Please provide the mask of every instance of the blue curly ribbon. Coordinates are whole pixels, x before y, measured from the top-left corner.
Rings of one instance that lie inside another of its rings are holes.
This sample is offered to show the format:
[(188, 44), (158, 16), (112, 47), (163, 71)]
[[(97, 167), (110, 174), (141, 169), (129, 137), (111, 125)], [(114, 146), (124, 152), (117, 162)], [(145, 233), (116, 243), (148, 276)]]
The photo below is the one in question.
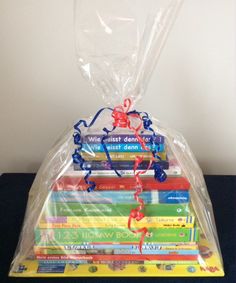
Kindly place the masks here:
[[(156, 158), (161, 161), (161, 160), (160, 156), (158, 156), (154, 140), (156, 136), (157, 136), (155, 132), (152, 128), (151, 125), (153, 124), (150, 118), (149, 117), (148, 113), (144, 112), (144, 114), (142, 117), (144, 129), (152, 132), (152, 137), (150, 138), (150, 142), (152, 145), (152, 153), (154, 158)], [(167, 179), (167, 175), (160, 165), (159, 166), (158, 162), (154, 162), (153, 164), (154, 174), (154, 178), (159, 181), (162, 182), (163, 182)]]
[[(94, 182), (90, 180), (89, 179), (92, 173), (91, 169), (85, 166), (85, 160), (80, 153), (81, 150), (83, 145), (81, 139), (81, 131), (80, 127), (82, 124), (85, 128), (89, 128), (93, 126), (97, 119), (103, 111), (108, 110), (113, 111), (113, 109), (111, 108), (106, 107), (99, 110), (89, 124), (84, 120), (80, 120), (77, 124), (75, 124), (74, 128), (76, 131), (73, 136), (74, 138), (74, 142), (77, 147), (75, 150), (74, 154), (72, 154), (73, 163), (79, 165), (82, 171), (83, 170), (88, 172), (84, 178), (84, 179), (86, 183), (89, 187), (87, 189), (88, 193), (94, 191), (96, 186), (95, 182)], [(109, 154), (105, 145), (106, 151)]]
[(107, 157), (108, 163), (109, 161), (110, 167), (113, 171), (114, 170), (118, 177), (122, 177), (122, 176), (113, 166), (113, 164), (109, 153), (106, 146), (105, 141), (107, 139), (108, 139), (110, 133), (114, 131), (117, 128), (115, 127), (114, 126), (112, 130), (108, 130), (107, 128), (103, 128), (103, 130), (105, 133), (106, 134), (102, 137), (101, 142), (102, 145), (105, 153)]

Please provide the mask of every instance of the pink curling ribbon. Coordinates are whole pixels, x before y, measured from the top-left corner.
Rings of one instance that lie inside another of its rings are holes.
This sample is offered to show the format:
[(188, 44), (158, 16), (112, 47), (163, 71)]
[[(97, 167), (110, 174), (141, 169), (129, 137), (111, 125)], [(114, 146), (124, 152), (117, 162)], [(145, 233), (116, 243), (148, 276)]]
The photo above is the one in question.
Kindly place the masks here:
[[(113, 113), (112, 111), (112, 116), (114, 119), (113, 127), (114, 126), (115, 127), (128, 128), (133, 131), (134, 131), (134, 134), (138, 140), (141, 145), (143, 150), (150, 151), (150, 148), (147, 147), (145, 141), (139, 136), (139, 132), (143, 125), (143, 122), (141, 117), (139, 113), (135, 112), (134, 113), (130, 112), (129, 111), (132, 104), (131, 100), (129, 99), (125, 99), (124, 102), (124, 106), (120, 105), (114, 108)], [(135, 118), (137, 118), (139, 121), (140, 122), (138, 126), (136, 127), (131, 126), (131, 124), (130, 117)]]
[[(116, 127), (127, 128), (133, 131), (143, 150), (152, 151), (146, 145), (145, 141), (140, 137), (139, 132), (143, 126), (143, 122), (141, 117), (139, 113), (135, 112), (129, 112), (132, 103), (130, 99), (125, 99), (124, 104), (119, 106), (115, 107), (112, 113), (114, 120), (113, 126)], [(148, 229), (145, 227), (135, 230), (131, 229), (131, 224), (132, 220), (140, 221), (145, 217), (144, 213), (140, 211), (143, 210), (145, 206), (144, 202), (139, 196), (143, 191), (143, 186), (140, 175), (147, 173), (145, 172), (150, 169), (155, 158), (151, 156), (148, 168), (146, 170), (137, 172), (138, 167), (143, 161), (143, 156), (136, 156), (134, 167), (134, 173), (136, 181), (136, 191), (134, 194), (134, 198), (140, 205), (136, 208), (131, 210), (128, 221), (128, 227), (131, 232), (135, 234), (142, 233), (141, 238), (139, 244), (139, 249), (142, 254), (142, 247), (144, 242), (145, 236), (149, 236)], [(135, 127), (131, 125), (130, 117), (138, 120), (138, 125)]]

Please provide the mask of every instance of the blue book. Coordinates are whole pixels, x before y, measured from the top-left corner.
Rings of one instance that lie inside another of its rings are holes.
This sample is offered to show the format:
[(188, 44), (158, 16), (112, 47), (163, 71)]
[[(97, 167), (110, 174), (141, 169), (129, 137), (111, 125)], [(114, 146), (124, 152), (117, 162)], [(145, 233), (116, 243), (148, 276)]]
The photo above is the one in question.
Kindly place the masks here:
[[(106, 147), (109, 152), (149, 152), (147, 151), (142, 149), (142, 146), (138, 143), (113, 143), (111, 144), (107, 144)], [(94, 143), (94, 144), (83, 143), (82, 146), (82, 151), (89, 153), (98, 152), (104, 152), (104, 148), (103, 148), (102, 144), (98, 144)], [(152, 145), (148, 144), (146, 144), (147, 147), (152, 150), (156, 150), (156, 152), (162, 152), (166, 149), (165, 148), (164, 144), (155, 144), (154, 148)]]
[[(136, 136), (135, 135), (123, 134), (110, 134), (106, 140), (105, 141), (106, 145), (108, 143), (138, 143), (138, 140)], [(164, 136), (158, 135), (157, 134), (154, 138), (152, 135), (142, 134), (140, 136), (146, 143), (150, 143), (152, 138), (154, 143), (158, 143), (160, 144), (164, 143)], [(104, 135), (85, 135), (87, 136), (82, 136), (82, 139), (84, 143), (101, 143), (102, 139)]]
[[(88, 193), (87, 191), (60, 191), (58, 192), (56, 191), (51, 193), (50, 200), (54, 202), (73, 202), (71, 203), (77, 202), (85, 204), (90, 204), (88, 203), (95, 204), (123, 204), (128, 203), (132, 204), (137, 203), (132, 192), (126, 191), (96, 191), (92, 193)], [(178, 203), (189, 203), (189, 191), (144, 191), (140, 196), (141, 200), (142, 198), (146, 204), (157, 203), (175, 204)]]

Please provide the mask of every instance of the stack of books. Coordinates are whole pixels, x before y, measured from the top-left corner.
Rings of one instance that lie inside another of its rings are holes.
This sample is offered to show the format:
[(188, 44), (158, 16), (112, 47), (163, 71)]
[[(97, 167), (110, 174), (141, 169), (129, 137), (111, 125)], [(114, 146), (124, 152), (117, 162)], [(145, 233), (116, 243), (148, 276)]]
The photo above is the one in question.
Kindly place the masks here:
[[(117, 177), (115, 172), (111, 168), (101, 143), (101, 135), (90, 135), (83, 138), (82, 156), (86, 161), (86, 166), (92, 170), (91, 180), (97, 184), (94, 192), (87, 193), (88, 186), (83, 178), (85, 173), (77, 164), (53, 184), (48, 200), (35, 231), (35, 244), (34, 248), (35, 258), (42, 264), (109, 264), (113, 262), (122, 262), (128, 264), (197, 264), (199, 255), (198, 243), (199, 239), (199, 230), (195, 222), (195, 217), (191, 209), (190, 184), (186, 178), (181, 175), (181, 169), (168, 159), (164, 138), (158, 135), (155, 139), (155, 149), (161, 158), (160, 164), (167, 174), (167, 180), (161, 183), (155, 180), (151, 169), (142, 175), (143, 191), (140, 197), (146, 204), (141, 212), (146, 216), (140, 221), (133, 220), (131, 224), (132, 231), (146, 227), (148, 231), (140, 252), (139, 242), (141, 237), (141, 233), (134, 233), (128, 229), (128, 220), (131, 210), (137, 208), (138, 204), (134, 197), (136, 183), (133, 171), (135, 156), (143, 156), (144, 160), (138, 168), (142, 170), (147, 168), (151, 156), (151, 152), (143, 151), (135, 136), (125, 135), (112, 136), (105, 142), (113, 163), (113, 167), (123, 174), (122, 178)], [(142, 137), (149, 147), (150, 141), (150, 136), (144, 135)]]
[[(144, 170), (148, 168), (149, 162), (153, 154), (149, 151), (144, 151), (142, 147), (135, 136), (122, 134), (120, 135), (113, 135), (108, 137), (105, 141), (106, 147), (112, 161), (112, 168), (120, 172), (123, 177), (134, 176), (133, 167), (134, 169), (134, 163), (136, 156), (143, 156), (143, 161), (138, 168), (140, 170)], [(111, 165), (107, 160), (107, 156), (101, 143), (102, 139), (102, 135), (86, 135), (83, 140), (83, 146), (81, 152), (82, 157), (85, 159), (84, 167), (93, 170), (93, 176), (97, 176), (99, 177), (104, 176), (109, 177), (107, 176), (118, 177), (114, 170), (112, 170)], [(166, 149), (163, 136), (158, 135), (153, 139), (154, 147), (151, 143), (151, 135), (141, 135), (142, 139), (146, 142), (146, 146), (157, 152), (157, 154), (160, 158), (159, 163), (162, 168), (167, 171), (167, 175), (180, 175), (182, 170), (177, 166), (169, 166), (169, 162), (167, 156)], [(148, 176), (153, 176), (153, 172), (152, 167), (143, 175)], [(74, 170), (81, 170), (80, 165), (75, 165)], [(78, 177), (80, 172), (75, 172)]]

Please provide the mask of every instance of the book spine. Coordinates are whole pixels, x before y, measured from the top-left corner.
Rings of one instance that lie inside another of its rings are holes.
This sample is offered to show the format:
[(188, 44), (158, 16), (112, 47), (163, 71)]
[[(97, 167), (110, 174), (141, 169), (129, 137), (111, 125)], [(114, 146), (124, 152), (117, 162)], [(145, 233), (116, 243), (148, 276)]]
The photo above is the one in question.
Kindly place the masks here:
[[(182, 217), (179, 216), (175, 217), (172, 216), (168, 217), (163, 216), (151, 217), (147, 217), (147, 216), (140, 221), (138, 221), (144, 225), (148, 223), (154, 223), (158, 222), (159, 223), (174, 224), (178, 224), (180, 223), (181, 225), (189, 223), (194, 224), (195, 220), (195, 217), (191, 215), (192, 216)], [(94, 217), (86, 217), (88, 216), (83, 217), (79, 216), (80, 217), (73, 216), (69, 217), (65, 216), (60, 216), (62, 217), (55, 216), (57, 217), (42, 217), (40, 221), (40, 223), (65, 223), (69, 224), (69, 223), (73, 224), (82, 223), (94, 223)], [(96, 217), (96, 222), (102, 223), (106, 223), (108, 222), (109, 224), (114, 222), (123, 223), (127, 223), (127, 217), (121, 216), (115, 216), (109, 217), (104, 216), (100, 217)]]
[[(132, 226), (139, 227), (139, 226), (167, 228), (193, 228), (195, 221), (195, 217), (193, 216), (181, 217), (145, 217), (140, 221), (133, 221)], [(85, 226), (94, 227), (94, 217), (84, 216), (86, 217), (74, 217), (76, 216), (69, 217), (63, 216), (61, 217), (42, 217), (39, 223), (40, 228), (50, 228), (50, 225), (56, 225), (51, 228), (77, 228), (81, 227), (82, 228)], [(116, 227), (117, 224), (120, 227), (127, 227), (127, 217), (117, 216), (119, 217), (115, 217), (96, 217), (96, 227), (99, 228), (112, 227)]]
[[(190, 184), (186, 178), (182, 177), (169, 177), (163, 182), (158, 182), (152, 177), (142, 177), (143, 191), (162, 190), (166, 191), (173, 190), (190, 190)], [(90, 180), (96, 183), (96, 190), (106, 190), (110, 191), (117, 190), (130, 190), (135, 191), (136, 186), (136, 182), (134, 178), (122, 177), (123, 178), (107, 177), (91, 177)], [(79, 177), (64, 176), (54, 182), (51, 189), (55, 191), (66, 191), (87, 190), (88, 186), (85, 182), (83, 178)]]
[[(152, 157), (152, 153), (148, 151), (146, 151), (141, 153), (139, 152), (109, 152), (111, 160), (114, 161), (128, 161), (135, 160), (136, 156), (141, 154), (143, 158), (144, 162), (146, 160), (150, 160)], [(85, 152), (81, 151), (81, 155), (85, 160), (102, 161), (106, 161), (107, 159), (106, 153), (102, 152), (96, 152), (96, 154), (93, 152)], [(167, 161), (167, 156), (165, 151), (161, 152), (158, 152), (158, 156), (164, 161)]]
[[(35, 231), (35, 243), (38, 245), (53, 245), (78, 244), (82, 242), (93, 242), (94, 240), (98, 240), (101, 242), (126, 242), (139, 241), (141, 235), (133, 233), (127, 229), (117, 228), (113, 229), (113, 228), (102, 229), (104, 228), (88, 229), (84, 228), (78, 229), (40, 229), (36, 228)], [(194, 242), (198, 241), (198, 229), (176, 228), (177, 229), (167, 228), (161, 229), (149, 228), (149, 232), (150, 236), (145, 238), (145, 242), (153, 243), (158, 242)]]
[[(122, 249), (129, 250), (139, 250), (139, 246), (135, 243), (131, 244), (119, 243), (114, 244), (92, 243), (84, 243), (86, 244), (78, 245), (71, 245), (57, 246), (59, 245), (53, 246), (36, 246), (33, 248), (42, 251), (46, 249), (47, 250), (59, 250), (63, 251), (60, 253), (66, 253), (66, 252), (71, 250), (75, 251), (80, 250), (89, 250), (93, 249), (100, 250)], [(183, 250), (198, 250), (199, 248), (197, 244), (193, 243), (178, 243), (180, 244), (174, 243), (167, 243), (157, 244), (149, 243), (145, 243), (142, 247), (142, 251), (161, 250), (170, 250), (174, 251)]]
[[(120, 135), (111, 135), (104, 141), (107, 143), (137, 143), (139, 142), (137, 138), (133, 135), (126, 135), (122, 134)], [(101, 143), (103, 136), (104, 135), (85, 135), (87, 136), (82, 136), (82, 139), (83, 143)], [(146, 143), (150, 143), (152, 137), (154, 143), (158, 143), (163, 144), (165, 140), (164, 136), (158, 135), (157, 135), (153, 138), (153, 136), (149, 135), (140, 135), (140, 136)]]
[[(117, 177), (117, 175), (115, 171), (113, 170), (96, 170), (92, 171), (92, 176), (95, 177)], [(181, 168), (177, 166), (172, 166), (168, 168), (170, 169), (164, 169), (164, 170), (168, 177), (172, 177), (181, 176), (182, 172), (181, 173)], [(70, 169), (72, 170), (66, 172), (65, 175), (65, 176), (84, 177), (87, 173), (87, 171), (79, 170), (74, 170), (74, 168)], [(134, 171), (132, 170), (119, 170), (119, 172), (122, 176), (123, 177), (134, 177)], [(153, 177), (154, 175), (154, 171), (152, 170), (146, 170), (142, 176), (143, 177)]]
[[(87, 171), (87, 169), (96, 170), (111, 170), (111, 164), (107, 161), (85, 161), (83, 164), (84, 167)], [(134, 166), (134, 161), (115, 161), (113, 162), (112, 163), (113, 169), (120, 170), (133, 170)], [(149, 166), (150, 161), (145, 161), (138, 165), (137, 171), (138, 170), (146, 170)], [(161, 169), (165, 170), (169, 169), (169, 165), (168, 161), (158, 161), (158, 164), (163, 168)], [(79, 164), (74, 164), (74, 170), (78, 170), (78, 171), (82, 170)], [(153, 163), (150, 168), (151, 169), (153, 169)]]
[(183, 260), (197, 260), (198, 255), (44, 255), (36, 254), (35, 256), (37, 260), (82, 260), (103, 261), (117, 261), (144, 260), (166, 260), (166, 261), (170, 260), (174, 261)]
[[(141, 144), (137, 143), (129, 143), (131, 144), (125, 143), (119, 143), (115, 144), (111, 143), (113, 144), (107, 144), (106, 146), (108, 151), (111, 152), (147, 152), (147, 150), (143, 150)], [(92, 153), (101, 152), (105, 152), (102, 144), (92, 144), (84, 143), (82, 144), (82, 148), (81, 150), (85, 152)], [(145, 145), (151, 150), (155, 150), (157, 152), (162, 152), (166, 149), (165, 148), (164, 144), (157, 144), (154, 146), (153, 146), (149, 144)]]
[[(140, 152), (110, 152), (109, 154), (112, 161), (126, 161), (135, 160), (136, 156), (139, 155), (140, 155)], [(105, 153), (100, 152), (96, 152), (96, 154), (93, 152), (81, 152), (81, 156), (86, 160), (105, 161), (107, 160), (107, 157)], [(149, 159), (153, 157), (152, 152), (143, 152), (142, 151), (141, 156), (142, 154), (143, 160), (151, 160)], [(167, 156), (166, 152), (159, 152), (158, 155), (161, 159), (161, 160), (165, 161), (167, 160)]]
[[(60, 192), (52, 192), (50, 197), (50, 201), (55, 202), (64, 202), (68, 203), (73, 202), (78, 202), (82, 204), (93, 204), (91, 203), (98, 204), (124, 204), (126, 203), (135, 204), (138, 202), (134, 199), (134, 195), (128, 191), (107, 191), (93, 192), (91, 195), (84, 191), (62, 191)], [(140, 197), (146, 204), (150, 204), (167, 203), (165, 204), (188, 203), (189, 201), (189, 191), (172, 191), (168, 192), (164, 191), (163, 192), (159, 191), (146, 191), (141, 194)]]
[[(56, 229), (71, 228), (77, 229), (80, 228), (95, 228), (93, 227), (100, 228), (127, 228), (127, 220), (126, 223), (115, 223), (117, 222), (109, 223), (100, 222), (92, 223), (74, 223), (76, 224), (71, 223), (67, 224), (68, 223), (39, 223), (38, 227), (40, 228), (47, 229), (53, 229), (58, 228)], [(146, 223), (145, 226), (147, 228), (193, 228), (195, 224), (176, 224), (156, 223)], [(131, 226), (133, 227), (131, 228), (142, 228), (144, 224), (137, 222)]]
[[(136, 208), (137, 204), (131, 205), (133, 204), (120, 204), (116, 205), (110, 204), (90, 204), (68, 203), (48, 203), (47, 209), (45, 213), (47, 217), (48, 216), (108, 216), (129, 216), (131, 210)], [(189, 204), (146, 204), (143, 211), (146, 216), (190, 216)]]
[[(154, 265), (159, 264), (178, 265), (187, 265), (186, 268), (190, 266), (188, 265), (193, 265), (198, 264), (198, 260), (196, 259), (194, 260), (167, 260), (144, 260), (140, 261), (136, 260), (128, 261), (126, 260), (121, 262), (125, 265)], [(63, 264), (72, 264), (81, 265), (85, 264), (85, 265), (89, 264), (98, 265), (106, 265), (110, 263), (110, 261), (106, 261), (98, 260), (100, 261), (84, 260), (38, 260), (40, 266), (44, 265), (48, 266), (49, 269), (51, 265), (58, 265), (59, 267)], [(55, 270), (56, 266), (52, 268)]]
[[(102, 249), (98, 250), (94, 249), (88, 250), (70, 250), (50, 249), (42, 248), (44, 249), (37, 248), (34, 248), (34, 252), (35, 254), (48, 255), (72, 255), (70, 254), (79, 255), (88, 255), (92, 254), (107, 255), (139, 255), (141, 251), (137, 250), (124, 249), (106, 249), (102, 250)], [(145, 255), (199, 255), (199, 250), (142, 250), (142, 254)]]

